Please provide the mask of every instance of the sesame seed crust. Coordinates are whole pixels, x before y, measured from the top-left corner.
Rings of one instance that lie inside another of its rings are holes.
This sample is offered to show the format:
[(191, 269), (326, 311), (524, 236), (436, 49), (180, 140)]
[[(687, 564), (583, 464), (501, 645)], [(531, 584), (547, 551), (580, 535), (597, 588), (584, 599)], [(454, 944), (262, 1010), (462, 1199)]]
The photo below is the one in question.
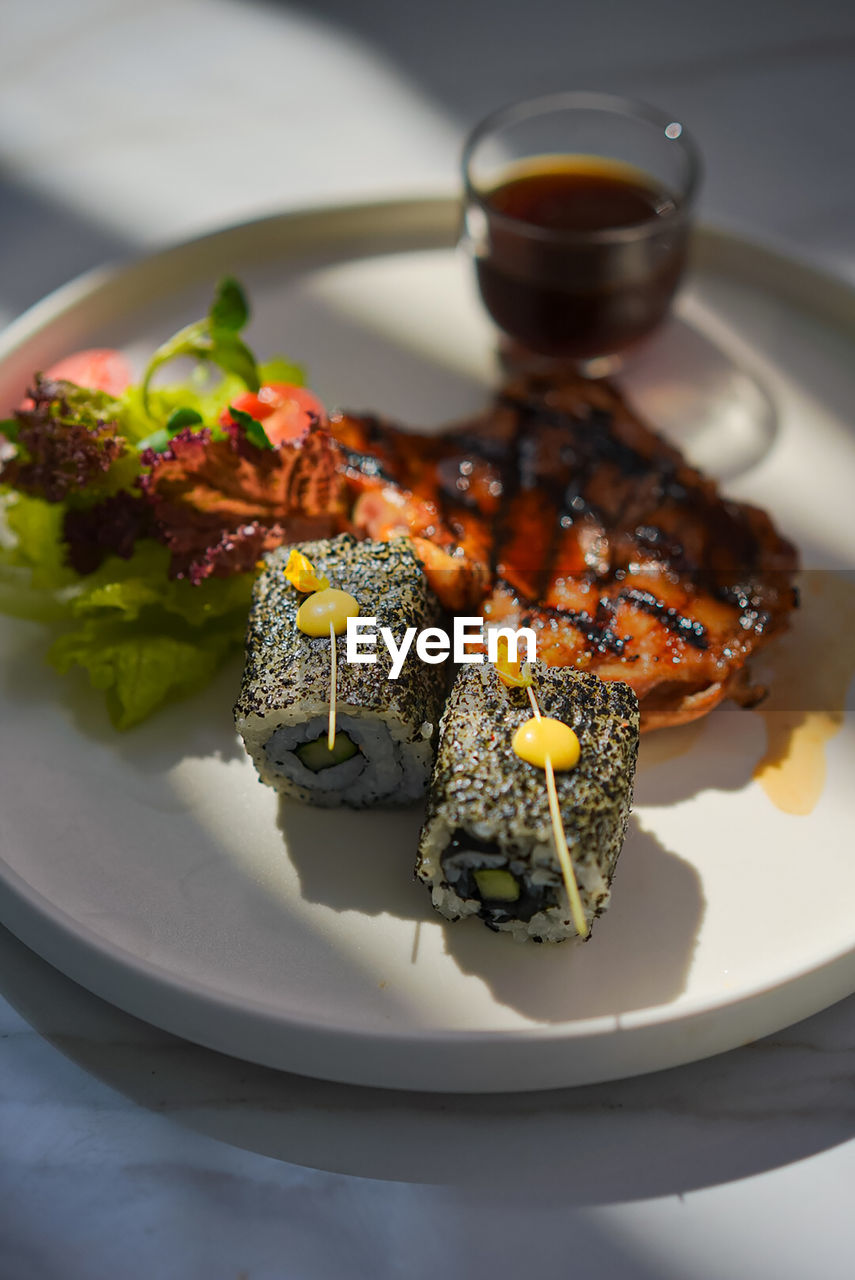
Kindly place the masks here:
[[(330, 699), (330, 638), (307, 636), (296, 627), (296, 614), (305, 596), (289, 583), (284, 573), (291, 547), (281, 547), (268, 555), (254, 590), (248, 623), (243, 678), (234, 711), (236, 725), (263, 779), (306, 800), (314, 799), (305, 788), (296, 788), (273, 776), (264, 755), (264, 746), (278, 726), (308, 721), (322, 713)], [(345, 533), (335, 538), (295, 544), (331, 585), (350, 592), (359, 603), (361, 616), (376, 618), (376, 628), (389, 627), (398, 644), (409, 626), (421, 629), (441, 622), (441, 608), (427, 585), (421, 564), (407, 538), (397, 538), (385, 543), (361, 541)], [(447, 679), (444, 664), (424, 665), (410, 651), (398, 680), (387, 678), (393, 661), (384, 643), (377, 642), (375, 664), (347, 663), (344, 635), (337, 636), (337, 710), (342, 714), (384, 721), (399, 752), (412, 743), (420, 759), (430, 759), (430, 746), (435, 735)]]
[[(544, 771), (519, 759), (510, 743), (517, 727), (532, 716), (525, 689), (505, 688), (491, 664), (462, 666), (446, 705), (440, 728), (440, 739), (415, 874), (432, 889), (434, 905), (451, 920), (477, 913), (493, 928), (512, 932), (518, 937), (542, 937), (557, 941), (574, 934), (553, 841)], [(582, 754), (576, 768), (555, 775), (562, 818), (587, 918), (591, 921), (606, 908), (614, 867), (626, 833), (638, 747), (639, 703), (630, 686), (566, 668), (551, 668), (537, 662), (534, 667), (534, 687), (542, 714), (568, 724), (578, 735)], [(525, 921), (507, 909), (487, 908), (475, 897), (461, 897), (447, 877), (443, 857), (452, 845), (484, 851), (519, 876), (529, 901), (547, 904)], [(540, 888), (537, 900), (528, 892), (535, 881)]]

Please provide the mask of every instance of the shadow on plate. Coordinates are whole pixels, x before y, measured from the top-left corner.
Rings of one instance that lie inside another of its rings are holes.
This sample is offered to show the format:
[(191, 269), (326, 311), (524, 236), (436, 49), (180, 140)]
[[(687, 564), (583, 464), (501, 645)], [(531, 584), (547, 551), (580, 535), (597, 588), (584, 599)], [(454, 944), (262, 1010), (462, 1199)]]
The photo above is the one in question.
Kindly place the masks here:
[[(257, 1067), (180, 1040), (116, 1010), (69, 980), (0, 928), (0, 990), (22, 1017), (68, 1059), (136, 1104), (191, 1131), (261, 1155), (312, 1168), (382, 1180), (441, 1184), (468, 1188), (473, 1198), (490, 1197), (491, 1203), (593, 1205), (671, 1195), (738, 1180), (809, 1157), (847, 1142), (855, 1133), (849, 1083), (854, 1065), (841, 1045), (852, 1043), (855, 997), (776, 1036), (702, 1062), (633, 1079), (542, 1093), (481, 1095), (407, 1093), (334, 1084)], [(80, 1107), (80, 1085), (77, 1076), (51, 1071), (51, 1092), (55, 1104)], [(167, 1134), (168, 1158), (174, 1159), (175, 1137)], [(39, 1061), (31, 1047), (25, 1050), (29, 1064)], [(145, 1159), (157, 1158), (149, 1145)]]
[(762, 753), (762, 728), (757, 716), (730, 704), (725, 704), (701, 720), (682, 726), (655, 731), (642, 736), (634, 790), (634, 804), (638, 807), (665, 807), (686, 801), (707, 791), (738, 792), (750, 785), (754, 768)]
[[(278, 820), (305, 899), (339, 910), (441, 924), (444, 949), (462, 973), (475, 975), (485, 983), (495, 1000), (534, 1021), (551, 1024), (669, 1003), (683, 991), (705, 905), (700, 880), (694, 869), (633, 820), (617, 868), (612, 905), (596, 924), (590, 944), (583, 947), (523, 945), (487, 929), (478, 919), (444, 922), (433, 911), (427, 891), (411, 877), (422, 809), (359, 812), (317, 809), (281, 799)], [(628, 951), (645, 954), (645, 964), (628, 973), (619, 957)]]
[(55, 707), (58, 714), (70, 717), (83, 739), (117, 754), (145, 775), (160, 775), (183, 759), (213, 757), (224, 760), (242, 758), (243, 747), (235, 735), (231, 711), (239, 683), (242, 660), (239, 656), (228, 661), (207, 686), (197, 694), (165, 706), (146, 721), (130, 730), (118, 732), (109, 721), (102, 693), (92, 689), (85, 673), (79, 668), (62, 677), (48, 665), (46, 656), (53, 636), (27, 626), (3, 645), (3, 700), (10, 706), (36, 711), (40, 707)]
[[(508, 935), (495, 935), (477, 920), (466, 920), (445, 926), (445, 947), (463, 972), (479, 976), (498, 1002), (515, 1008), (526, 1017), (546, 1023), (618, 1015), (637, 1009), (669, 1004), (684, 990), (704, 910), (704, 898), (699, 875), (685, 860), (670, 852), (633, 818), (616, 870), (610, 907), (594, 926), (590, 940), (584, 945), (539, 946), (515, 943)], [(627, 954), (644, 955), (644, 962), (628, 970), (624, 961)]]
[(338, 911), (356, 911), (369, 915), (387, 914), (414, 921), (434, 919), (427, 892), (414, 880), (413, 871), (423, 811), (421, 804), (403, 808), (356, 811), (349, 809), (324, 809), (301, 804), (282, 796), (278, 810), (278, 826), (286, 840), (289, 858), (299, 877), (301, 895), (305, 900), (322, 904)]

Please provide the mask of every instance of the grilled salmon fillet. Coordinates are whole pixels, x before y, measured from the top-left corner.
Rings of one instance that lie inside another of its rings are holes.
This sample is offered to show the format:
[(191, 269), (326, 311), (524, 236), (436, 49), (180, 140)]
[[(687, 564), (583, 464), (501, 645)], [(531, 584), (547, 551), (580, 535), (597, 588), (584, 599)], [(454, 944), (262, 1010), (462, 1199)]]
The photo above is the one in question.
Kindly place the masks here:
[(530, 375), (508, 383), (487, 412), (440, 435), (410, 433), (374, 417), (338, 414), (329, 422), (352, 498), (351, 524), (359, 534), (381, 539), (406, 533), (413, 537), (431, 583), (446, 607), (456, 611), (478, 609), (491, 623), (536, 629), (539, 657), (554, 666), (570, 666), (631, 684), (639, 699), (644, 730), (697, 719), (729, 695), (744, 704), (758, 701), (765, 691), (751, 686), (745, 665), (754, 651), (785, 626), (796, 601), (797, 553), (761, 509), (722, 498), (715, 483), (687, 464), (678, 450), (641, 422), (613, 385), (570, 377), (557, 381)]

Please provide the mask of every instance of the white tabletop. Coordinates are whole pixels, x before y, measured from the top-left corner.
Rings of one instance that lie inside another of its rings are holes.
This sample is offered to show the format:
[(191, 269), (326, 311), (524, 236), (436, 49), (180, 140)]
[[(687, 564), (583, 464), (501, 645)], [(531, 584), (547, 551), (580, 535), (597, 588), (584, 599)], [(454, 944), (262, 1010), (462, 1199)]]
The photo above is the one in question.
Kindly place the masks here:
[[(55, 972), (7, 933), (0, 933), (0, 1280), (300, 1278), (514, 1275), (527, 1270), (624, 1280), (663, 1277), (849, 1277), (853, 1242), (855, 997), (775, 1037), (703, 1063), (626, 1082), (536, 1095), (468, 1097), (399, 1094), (320, 1083), (255, 1068), (179, 1041), (114, 1010)], [(324, 0), (304, 7), (219, 0), (5, 0), (0, 52), (0, 321), (87, 266), (248, 215), (329, 200), (453, 188), (461, 134), (480, 115), (504, 100), (564, 86), (605, 88), (656, 102), (690, 124), (706, 156), (703, 216), (777, 242), (855, 281), (855, 9), (834, 0), (686, 4), (684, 0), (604, 0), (407, 4)]]

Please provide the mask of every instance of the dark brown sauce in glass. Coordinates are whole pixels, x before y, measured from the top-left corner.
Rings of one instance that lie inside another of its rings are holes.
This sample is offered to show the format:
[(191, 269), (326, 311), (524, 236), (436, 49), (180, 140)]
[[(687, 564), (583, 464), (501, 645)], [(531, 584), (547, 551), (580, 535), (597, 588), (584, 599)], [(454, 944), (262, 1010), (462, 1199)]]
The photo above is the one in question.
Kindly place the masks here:
[(501, 330), (531, 350), (544, 355), (590, 358), (622, 350), (655, 329), (666, 313), (684, 266), (688, 223), (671, 194), (637, 169), (593, 157), (558, 158), (515, 171), (481, 198), (487, 224), (484, 251), (475, 255), (478, 280), (484, 303)]

